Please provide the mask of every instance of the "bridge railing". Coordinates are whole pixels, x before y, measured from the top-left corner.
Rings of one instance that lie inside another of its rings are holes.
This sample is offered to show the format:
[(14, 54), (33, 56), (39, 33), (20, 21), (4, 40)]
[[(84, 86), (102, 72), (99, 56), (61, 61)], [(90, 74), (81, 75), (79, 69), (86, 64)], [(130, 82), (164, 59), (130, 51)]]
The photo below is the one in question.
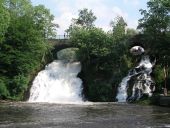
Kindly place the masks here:
[(69, 38), (70, 40), (70, 36), (68, 35), (58, 35), (52, 38), (48, 38), (48, 42), (52, 45), (58, 45), (65, 44), (69, 44), (70, 43)]
[(62, 40), (66, 39), (70, 39), (70, 35), (64, 35), (66, 34), (62, 35), (58, 35), (54, 38), (57, 39)]

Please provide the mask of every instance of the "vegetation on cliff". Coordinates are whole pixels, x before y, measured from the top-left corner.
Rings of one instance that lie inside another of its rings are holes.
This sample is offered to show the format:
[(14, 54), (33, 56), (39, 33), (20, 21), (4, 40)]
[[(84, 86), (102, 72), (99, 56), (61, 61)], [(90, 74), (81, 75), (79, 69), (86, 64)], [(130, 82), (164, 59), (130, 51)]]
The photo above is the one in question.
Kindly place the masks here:
[[(122, 17), (118, 17), (113, 21), (111, 22), (112, 30), (108, 33), (103, 31), (102, 29), (98, 28), (93, 25), (94, 20), (90, 20), (91, 22), (86, 23), (88, 19), (94, 19), (92, 12), (85, 9), (83, 9), (87, 12), (78, 16), (81, 16), (76, 20), (85, 18), (81, 21), (82, 25), (74, 21), (72, 25), (69, 29), (70, 35), (70, 39), (74, 46), (79, 48), (78, 55), (79, 59), (82, 63), (82, 71), (80, 76), (84, 81), (84, 88), (85, 86), (84, 92), (85, 96), (88, 100), (95, 101), (113, 101), (114, 96), (116, 92), (115, 91), (116, 87), (119, 83), (122, 77), (125, 75), (132, 64), (131, 62), (131, 58), (129, 55), (129, 42), (128, 40), (130, 36), (126, 34), (125, 30), (126, 24)], [(79, 11), (82, 12), (84, 11)]]

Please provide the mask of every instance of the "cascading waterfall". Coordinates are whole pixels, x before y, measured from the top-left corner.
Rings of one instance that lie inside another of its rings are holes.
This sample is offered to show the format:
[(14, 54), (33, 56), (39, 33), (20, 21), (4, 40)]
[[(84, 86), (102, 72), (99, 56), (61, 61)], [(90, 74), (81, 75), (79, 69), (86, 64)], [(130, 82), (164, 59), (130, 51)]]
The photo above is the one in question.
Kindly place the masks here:
[[(129, 71), (128, 75), (122, 79), (122, 81), (119, 85), (118, 89), (118, 93), (116, 97), (119, 103), (120, 102), (132, 101), (137, 100), (141, 98), (143, 94), (147, 94), (148, 96), (152, 96), (152, 92), (154, 91), (153, 79), (152, 81), (150, 74), (152, 71), (153, 64), (151, 64), (149, 57), (150, 56), (143, 56), (141, 60), (141, 61), (138, 66), (133, 69)], [(132, 94), (128, 99), (128, 96), (127, 91), (129, 86), (128, 84), (129, 80), (133, 77), (136, 77), (136, 79), (134, 84), (132, 88)]]
[(118, 93), (116, 97), (116, 98), (118, 101), (119, 102), (126, 102), (127, 96), (127, 91), (128, 81), (130, 80), (131, 76), (129, 75), (123, 78), (121, 83), (120, 84), (118, 89)]
[(77, 78), (77, 74), (81, 71), (81, 66), (80, 62), (70, 62), (62, 60), (56, 60), (54, 61), (45, 67), (45, 70), (40, 71), (33, 82), (33, 84), (30, 91), (30, 97), (28, 101), (29, 102), (43, 102), (62, 103), (78, 103), (83, 102), (82, 95), (81, 97), (82, 87), (82, 82), (80, 78)]

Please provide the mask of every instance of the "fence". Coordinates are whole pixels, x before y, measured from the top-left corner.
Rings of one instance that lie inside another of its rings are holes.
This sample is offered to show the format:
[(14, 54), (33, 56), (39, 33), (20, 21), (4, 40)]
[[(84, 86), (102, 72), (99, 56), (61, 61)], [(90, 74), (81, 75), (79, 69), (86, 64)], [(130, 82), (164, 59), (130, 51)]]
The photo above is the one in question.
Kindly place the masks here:
[(71, 37), (68, 35), (63, 34), (65, 35), (58, 35), (54, 38), (57, 39), (62, 39), (60, 40), (65, 39), (69, 39)]

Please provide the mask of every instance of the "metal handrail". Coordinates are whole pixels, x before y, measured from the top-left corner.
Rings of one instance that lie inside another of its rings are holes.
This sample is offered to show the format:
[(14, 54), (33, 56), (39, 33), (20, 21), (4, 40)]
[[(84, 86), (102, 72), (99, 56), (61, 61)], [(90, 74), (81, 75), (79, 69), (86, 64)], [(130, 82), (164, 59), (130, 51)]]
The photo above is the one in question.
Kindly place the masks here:
[(65, 35), (58, 35), (54, 38), (57, 39), (69, 39), (70, 37), (71, 36), (67, 35), (63, 34)]

